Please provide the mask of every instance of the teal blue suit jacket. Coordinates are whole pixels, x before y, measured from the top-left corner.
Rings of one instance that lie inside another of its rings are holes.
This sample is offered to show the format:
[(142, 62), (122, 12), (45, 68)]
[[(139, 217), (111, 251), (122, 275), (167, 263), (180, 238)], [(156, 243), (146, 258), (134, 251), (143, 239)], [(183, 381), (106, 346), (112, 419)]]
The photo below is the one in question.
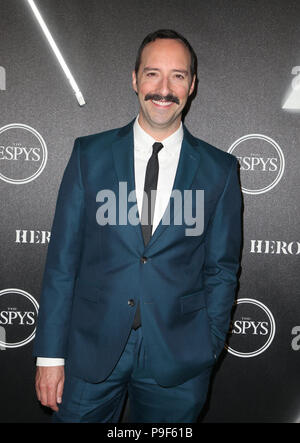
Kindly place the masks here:
[[(170, 199), (170, 225), (160, 222), (147, 246), (143, 242), (141, 224), (108, 224), (101, 226), (95, 218), (100, 204), (95, 197), (100, 190), (109, 189), (115, 193), (118, 214), (119, 182), (126, 182), (128, 194), (135, 189), (134, 174), (133, 121), (125, 127), (83, 137), (77, 138), (60, 186), (45, 267), (34, 351), (35, 357), (65, 357), (70, 373), (92, 382), (102, 381), (109, 375), (123, 351), (130, 331), (138, 300), (140, 304), (144, 342), (153, 377), (163, 386), (173, 386), (184, 382), (212, 366), (223, 347), (230, 323), (230, 315), (235, 296), (239, 266), (241, 241), (241, 194), (238, 176), (238, 163), (235, 157), (192, 136), (184, 125), (184, 136), (173, 190), (204, 190), (204, 228), (201, 235), (187, 237), (185, 220), (181, 225), (175, 223), (174, 200)], [(128, 209), (137, 202), (128, 202)], [(134, 305), (127, 300), (135, 300)]]

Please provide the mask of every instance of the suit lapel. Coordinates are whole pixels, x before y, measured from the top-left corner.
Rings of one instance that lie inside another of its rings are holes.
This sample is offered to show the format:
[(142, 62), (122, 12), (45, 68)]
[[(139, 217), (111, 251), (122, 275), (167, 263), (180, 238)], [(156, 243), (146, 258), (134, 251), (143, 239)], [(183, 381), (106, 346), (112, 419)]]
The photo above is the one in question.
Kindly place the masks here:
[[(117, 176), (119, 182), (127, 182), (127, 189), (128, 193), (135, 189), (134, 157), (133, 120), (119, 131), (117, 140), (112, 144), (112, 150), (115, 168)], [(200, 163), (200, 152), (193, 147), (198, 144), (183, 124), (184, 135), (179, 160), (174, 182), (172, 190), (179, 190), (183, 198), (184, 190), (190, 189), (193, 180)], [(145, 252), (150, 249), (169, 225), (162, 224), (162, 218), (154, 233), (145, 249)], [(174, 217), (174, 199), (171, 198), (164, 213), (165, 215), (169, 210), (170, 218), (170, 225)], [(140, 221), (137, 226), (132, 226), (138, 236), (141, 243), (144, 248), (144, 245)]]
[[(134, 155), (134, 148), (133, 129), (134, 119), (126, 126), (120, 129), (117, 139), (112, 145), (112, 150), (115, 168), (117, 177), (119, 182), (127, 182), (127, 198), (129, 193), (135, 189)], [(140, 221), (137, 226), (132, 226), (133, 229), (138, 236), (143, 250), (144, 244), (141, 226)]]

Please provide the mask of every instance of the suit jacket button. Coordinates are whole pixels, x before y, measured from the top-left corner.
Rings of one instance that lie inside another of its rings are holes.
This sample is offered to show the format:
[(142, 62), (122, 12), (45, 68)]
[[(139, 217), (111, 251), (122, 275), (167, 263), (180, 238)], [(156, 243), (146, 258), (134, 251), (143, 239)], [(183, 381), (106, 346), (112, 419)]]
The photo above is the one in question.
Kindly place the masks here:
[(141, 256), (141, 261), (144, 265), (147, 261), (147, 257), (143, 256), (142, 258)]
[(133, 299), (129, 299), (128, 301), (128, 305), (130, 306), (134, 306), (135, 304), (134, 300)]

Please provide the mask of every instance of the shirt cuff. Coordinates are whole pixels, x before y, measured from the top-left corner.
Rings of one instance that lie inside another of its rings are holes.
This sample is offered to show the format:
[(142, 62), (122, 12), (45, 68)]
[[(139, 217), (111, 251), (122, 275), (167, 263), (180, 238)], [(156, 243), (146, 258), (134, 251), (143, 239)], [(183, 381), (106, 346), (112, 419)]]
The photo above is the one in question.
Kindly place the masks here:
[(37, 357), (36, 364), (36, 366), (64, 366), (64, 363), (66, 361), (62, 358), (51, 358)]

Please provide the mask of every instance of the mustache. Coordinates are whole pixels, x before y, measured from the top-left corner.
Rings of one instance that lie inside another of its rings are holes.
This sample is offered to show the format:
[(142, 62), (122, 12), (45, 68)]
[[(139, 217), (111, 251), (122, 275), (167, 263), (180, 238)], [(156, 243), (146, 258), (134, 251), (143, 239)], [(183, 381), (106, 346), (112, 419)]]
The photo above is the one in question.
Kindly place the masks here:
[(173, 102), (179, 105), (180, 103), (178, 98), (172, 94), (169, 94), (165, 96), (163, 96), (159, 94), (150, 94), (150, 93), (145, 95), (145, 101), (150, 100), (162, 101), (163, 100), (170, 102)]

